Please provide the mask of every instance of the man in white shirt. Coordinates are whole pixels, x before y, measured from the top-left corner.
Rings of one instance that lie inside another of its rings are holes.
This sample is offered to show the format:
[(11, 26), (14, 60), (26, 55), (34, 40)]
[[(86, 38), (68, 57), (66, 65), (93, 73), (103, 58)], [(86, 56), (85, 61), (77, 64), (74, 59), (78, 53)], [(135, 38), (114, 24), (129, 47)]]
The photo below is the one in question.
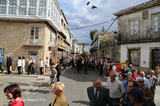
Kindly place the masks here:
[(120, 98), (123, 98), (125, 93), (125, 89), (122, 82), (116, 79), (116, 72), (112, 71), (110, 74), (110, 81), (108, 83), (109, 93), (110, 99), (109, 106), (119, 105), (120, 103)]

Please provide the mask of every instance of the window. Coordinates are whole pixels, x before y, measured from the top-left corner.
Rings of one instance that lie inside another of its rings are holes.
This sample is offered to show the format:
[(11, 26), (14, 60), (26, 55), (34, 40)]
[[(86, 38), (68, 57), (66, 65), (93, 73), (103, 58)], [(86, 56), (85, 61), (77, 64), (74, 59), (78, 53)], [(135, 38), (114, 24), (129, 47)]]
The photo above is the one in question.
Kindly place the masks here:
[(0, 6), (0, 14), (6, 14), (6, 6)]
[(16, 7), (11, 7), (10, 5), (9, 10), (9, 14), (16, 14)]
[(154, 32), (158, 32), (158, 24), (159, 26), (158, 19), (159, 21), (158, 17), (159, 19), (158, 15), (155, 15), (153, 18), (153, 30)]
[(36, 8), (29, 8), (29, 13), (27, 14), (32, 15), (36, 15)]
[(38, 0), (30, 0), (29, 6), (32, 7), (36, 7), (37, 1)]
[(19, 15), (26, 15), (27, 12), (27, 8), (25, 7), (21, 7), (21, 9), (19, 9)]
[(36, 15), (36, 8), (37, 0), (30, 0), (29, 7), (29, 11), (28, 15)]
[(27, 1), (25, 0), (20, 0), (20, 6), (27, 6)]
[(31, 27), (30, 43), (33, 44), (38, 44), (39, 34), (39, 32), (40, 28), (38, 27)]
[(17, 10), (16, 3), (17, 5), (17, 0), (9, 0), (9, 9), (8, 14), (12, 14), (15, 15)]
[(138, 34), (138, 21), (137, 20), (135, 21), (131, 21), (130, 24), (130, 33), (131, 35)]
[(46, 14), (46, 9), (44, 8), (39, 8), (38, 15), (39, 16), (45, 16)]
[(39, 7), (38, 16), (46, 16), (46, 0), (40, 0), (39, 3)]
[(48, 17), (50, 17), (50, 9), (48, 9)]
[(17, 0), (9, 0), (9, 4), (12, 6), (16, 4), (17, 4)]
[(46, 0), (40, 0), (39, 3), (39, 7), (46, 7)]
[(0, 5), (6, 5), (6, 0), (0, 0)]
[(61, 18), (61, 24), (63, 27), (63, 20)]
[(50, 42), (52, 42), (52, 31), (50, 31)]
[(27, 6), (26, 8), (27, 4), (27, 1), (25, 0), (20, 0), (20, 3), (19, 1), (20, 8), (18, 9), (19, 11), (19, 15), (26, 15), (27, 13)]

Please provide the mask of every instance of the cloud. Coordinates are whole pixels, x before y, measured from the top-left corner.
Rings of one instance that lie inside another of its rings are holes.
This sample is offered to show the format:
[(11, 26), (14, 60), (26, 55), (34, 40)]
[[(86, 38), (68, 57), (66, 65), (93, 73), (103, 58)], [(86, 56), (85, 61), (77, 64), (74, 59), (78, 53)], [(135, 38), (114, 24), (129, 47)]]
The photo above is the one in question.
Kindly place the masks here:
[[(64, 12), (68, 22), (69, 22), (68, 27), (71, 28), (77, 28), (95, 24), (110, 20), (111, 18), (115, 18), (116, 17), (112, 14), (126, 8), (133, 6), (149, 1), (149, 0), (58, 0), (60, 7)], [(112, 22), (109, 22), (104, 24), (96, 26), (83, 29), (75, 30), (70, 30), (74, 37), (72, 38), (75, 38), (76, 37), (79, 42), (91, 43), (90, 36), (90, 30), (92, 30), (96, 29), (101, 30), (104, 25), (104, 28), (107, 29), (111, 23)], [(115, 22), (111, 28), (108, 30), (111, 31), (117, 30), (117, 22)], [(94, 5), (98, 7), (94, 9), (91, 9), (91, 6)], [(88, 1), (90, 1), (90, 5), (86, 5)], [(85, 46), (88, 48), (89, 48), (89, 46)]]

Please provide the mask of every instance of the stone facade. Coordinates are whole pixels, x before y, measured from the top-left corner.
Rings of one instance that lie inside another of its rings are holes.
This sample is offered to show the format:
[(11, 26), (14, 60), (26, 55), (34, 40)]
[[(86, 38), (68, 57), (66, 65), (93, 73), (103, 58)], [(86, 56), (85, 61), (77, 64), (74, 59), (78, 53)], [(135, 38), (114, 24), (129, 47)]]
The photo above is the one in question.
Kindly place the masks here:
[[(150, 69), (154, 69), (157, 64), (158, 66), (160, 56), (157, 55), (156, 59), (152, 59), (154, 58), (153, 54), (155, 54), (153, 52), (157, 53), (160, 51), (159, 46), (160, 48), (160, 1), (151, 1), (132, 7), (122, 10), (114, 14), (114, 15), (118, 16), (118, 41), (120, 45), (120, 61), (124, 61), (127, 60), (135, 65), (135, 67), (139, 69), (140, 72), (142, 70), (147, 72), (148, 73)], [(154, 51), (156, 48), (157, 52)]]
[[(92, 40), (90, 52), (90, 56), (94, 57), (98, 56), (99, 57), (104, 57), (111, 58), (113, 59), (111, 55), (112, 55), (113, 52), (112, 49), (114, 46), (112, 46), (116, 44), (114, 43), (115, 39), (114, 34), (113, 32), (100, 32), (96, 31), (93, 36), (93, 40)], [(108, 49), (109, 48), (111, 49)]]
[[(40, 58), (44, 60), (45, 60), (45, 57), (50, 56), (48, 55), (52, 52), (49, 50), (50, 42), (50, 32), (54, 33), (53, 32), (49, 26), (47, 24), (43, 23), (28, 23), (12, 22), (0, 21), (0, 31), (1, 35), (0, 44), (0, 48), (4, 48), (4, 56), (10, 55), (11, 56), (13, 61), (12, 70), (16, 70), (16, 65), (18, 58), (18, 56), (24, 56), (26, 59), (26, 61), (29, 57), (30, 53), (36, 53), (36, 63), (37, 71), (39, 68), (39, 60)], [(39, 38), (37, 43), (35, 44), (31, 43), (30, 40), (31, 27), (33, 27), (34, 26), (39, 27)], [(5, 57), (4, 65), (6, 65), (6, 59)], [(53, 42), (55, 38), (53, 36)], [(26, 68), (27, 66), (27, 60), (26, 62)]]
[[(6, 8), (0, 10), (0, 38), (1, 36), (0, 43), (0, 50), (4, 50), (4, 63), (3, 67), (6, 67), (6, 55), (10, 55), (13, 61), (12, 70), (16, 70), (16, 65), (18, 58), (18, 56), (24, 56), (26, 59), (26, 72), (27, 70), (27, 61), (30, 55), (35, 59), (36, 64), (35, 68), (37, 73), (38, 71), (39, 73), (39, 61), (40, 57), (45, 63), (46, 57), (51, 57), (51, 48), (54, 47), (58, 47), (58, 56), (65, 55), (68, 53), (66, 51), (71, 49), (72, 37), (73, 36), (69, 31), (67, 27), (68, 22), (67, 21), (63, 12), (60, 8), (57, 2), (57, 0), (36, 0), (32, 2), (31, 1), (31, 0), (22, 1), (16, 0), (14, 2), (15, 5), (13, 5), (12, 1), (7, 0), (7, 2), (0, 2), (0, 8)], [(62, 42), (66, 45), (67, 49), (64, 47), (62, 47)], [(68, 30), (61, 30), (62, 27)], [(18, 5), (21, 7), (16, 8), (16, 5)], [(9, 9), (9, 8), (13, 7), (14, 9), (13, 10)], [(23, 10), (22, 12), (22, 8), (23, 6)]]

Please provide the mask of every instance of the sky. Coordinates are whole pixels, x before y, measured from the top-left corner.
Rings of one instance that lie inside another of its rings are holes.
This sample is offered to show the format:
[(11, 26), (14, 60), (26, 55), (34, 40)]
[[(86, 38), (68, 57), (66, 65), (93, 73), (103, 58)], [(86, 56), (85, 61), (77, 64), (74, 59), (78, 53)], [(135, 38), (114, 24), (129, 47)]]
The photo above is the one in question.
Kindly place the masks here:
[[(76, 38), (79, 42), (80, 43), (84, 42), (90, 44), (87, 46), (85, 46), (85, 51), (89, 51), (91, 42), (92, 42), (90, 38), (90, 30), (92, 30), (96, 29), (99, 31), (101, 31), (103, 26), (105, 30), (109, 29), (108, 32), (114, 31), (116, 30), (117, 32), (117, 22), (116, 20), (110, 29), (109, 27), (112, 22), (116, 18), (113, 14), (123, 9), (130, 8), (128, 7), (134, 6), (148, 1), (150, 0), (57, 0), (60, 7), (63, 10), (68, 22), (68, 27), (73, 35), (73, 39), (75, 39)], [(96, 26), (93, 26), (91, 25), (94, 25), (100, 23), (104, 23), (102, 22), (106, 22), (105, 24), (101, 24)], [(82, 27), (86, 27), (87, 26), (91, 26), (93, 27), (91, 27), (80, 29), (78, 28)], [(91, 9), (92, 5), (94, 5), (98, 8)], [(86, 4), (90, 1), (89, 5)], [(77, 27), (78, 29), (76, 29)]]

